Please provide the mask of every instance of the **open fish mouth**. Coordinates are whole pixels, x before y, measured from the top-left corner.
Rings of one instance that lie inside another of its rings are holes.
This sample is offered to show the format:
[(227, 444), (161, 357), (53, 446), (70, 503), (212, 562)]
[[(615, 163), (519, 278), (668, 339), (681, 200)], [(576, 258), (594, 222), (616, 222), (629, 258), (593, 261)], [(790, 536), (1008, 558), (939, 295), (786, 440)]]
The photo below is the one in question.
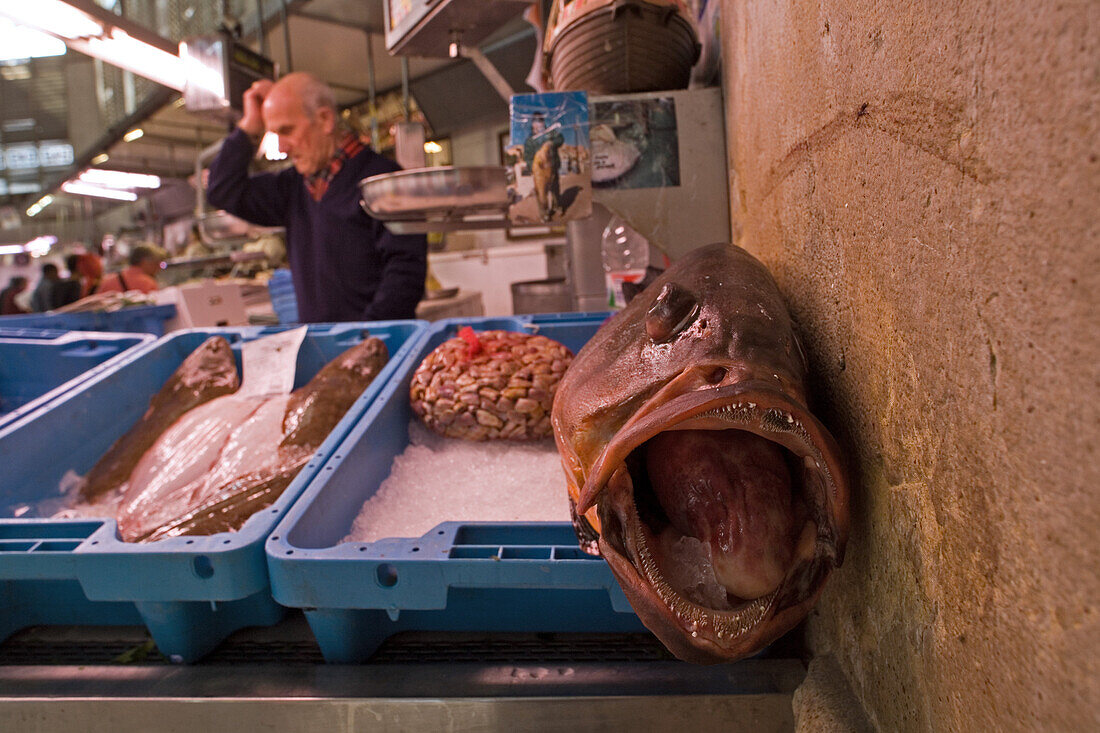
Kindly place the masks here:
[(846, 496), (836, 447), (825, 428), (802, 406), (765, 382), (743, 382), (681, 394), (661, 403), (652, 399), (620, 430), (599, 455), (580, 494), (576, 509), (579, 516), (596, 505), (600, 526), (599, 547), (642, 620), (678, 657), (697, 662), (723, 661), (754, 653), (797, 624), (816, 600), (832, 567), (840, 563), (846, 536)]

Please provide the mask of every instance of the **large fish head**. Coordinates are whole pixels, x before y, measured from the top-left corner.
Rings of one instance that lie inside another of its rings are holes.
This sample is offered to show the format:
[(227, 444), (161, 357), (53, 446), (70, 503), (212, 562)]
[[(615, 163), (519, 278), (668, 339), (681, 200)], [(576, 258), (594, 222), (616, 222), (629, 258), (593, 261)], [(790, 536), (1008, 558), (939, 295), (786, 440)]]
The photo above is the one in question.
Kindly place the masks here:
[(840, 563), (847, 535), (847, 489), (838, 448), (826, 429), (806, 408), (805, 360), (778, 289), (764, 266), (741, 248), (722, 244), (699, 248), (679, 260), (620, 312), (607, 321), (578, 354), (558, 388), (551, 417), (567, 478), (581, 547), (603, 555), (641, 620), (680, 658), (703, 664), (752, 655), (797, 624), (811, 609), (832, 567)]

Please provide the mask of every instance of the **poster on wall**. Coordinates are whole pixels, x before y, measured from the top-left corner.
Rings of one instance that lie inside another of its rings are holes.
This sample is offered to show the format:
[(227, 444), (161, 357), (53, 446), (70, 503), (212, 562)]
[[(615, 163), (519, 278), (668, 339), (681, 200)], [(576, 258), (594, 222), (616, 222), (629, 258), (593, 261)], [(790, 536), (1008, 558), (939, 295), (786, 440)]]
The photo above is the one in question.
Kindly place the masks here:
[(551, 93), (512, 96), (510, 105), (511, 135), (510, 144), (505, 154), (510, 202), (508, 214), (511, 225), (547, 224), (588, 217), (591, 213), (591, 182), (589, 136), (589, 107), (586, 92), (555, 92)]
[(668, 97), (628, 100), (600, 101), (592, 103), (590, 135), (593, 185), (599, 188), (626, 189), (669, 187), (680, 186), (679, 142), (674, 98)]

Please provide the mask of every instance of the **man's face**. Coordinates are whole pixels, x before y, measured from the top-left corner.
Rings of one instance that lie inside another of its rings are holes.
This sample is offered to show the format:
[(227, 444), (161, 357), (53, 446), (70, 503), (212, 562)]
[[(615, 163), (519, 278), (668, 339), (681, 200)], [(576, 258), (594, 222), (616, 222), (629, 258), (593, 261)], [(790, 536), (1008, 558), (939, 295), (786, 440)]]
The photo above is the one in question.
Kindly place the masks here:
[(317, 111), (312, 117), (307, 114), (300, 100), (296, 97), (285, 94), (272, 93), (264, 102), (262, 112), (266, 128), (278, 136), (280, 150), (290, 158), (298, 172), (304, 176), (310, 176), (320, 171), (327, 163), (334, 152), (333, 131), (335, 127), (335, 118), (331, 110), (324, 108)]

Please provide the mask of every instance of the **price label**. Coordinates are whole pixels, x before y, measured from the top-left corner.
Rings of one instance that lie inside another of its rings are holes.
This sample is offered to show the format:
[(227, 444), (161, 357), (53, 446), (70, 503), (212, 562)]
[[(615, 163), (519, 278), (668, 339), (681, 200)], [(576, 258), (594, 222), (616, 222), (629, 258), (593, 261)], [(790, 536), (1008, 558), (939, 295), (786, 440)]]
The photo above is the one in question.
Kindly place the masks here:
[(297, 328), (244, 343), (242, 349), (243, 374), (241, 387), (236, 394), (243, 397), (267, 397), (290, 393), (293, 389), (298, 351), (307, 331), (307, 326)]

